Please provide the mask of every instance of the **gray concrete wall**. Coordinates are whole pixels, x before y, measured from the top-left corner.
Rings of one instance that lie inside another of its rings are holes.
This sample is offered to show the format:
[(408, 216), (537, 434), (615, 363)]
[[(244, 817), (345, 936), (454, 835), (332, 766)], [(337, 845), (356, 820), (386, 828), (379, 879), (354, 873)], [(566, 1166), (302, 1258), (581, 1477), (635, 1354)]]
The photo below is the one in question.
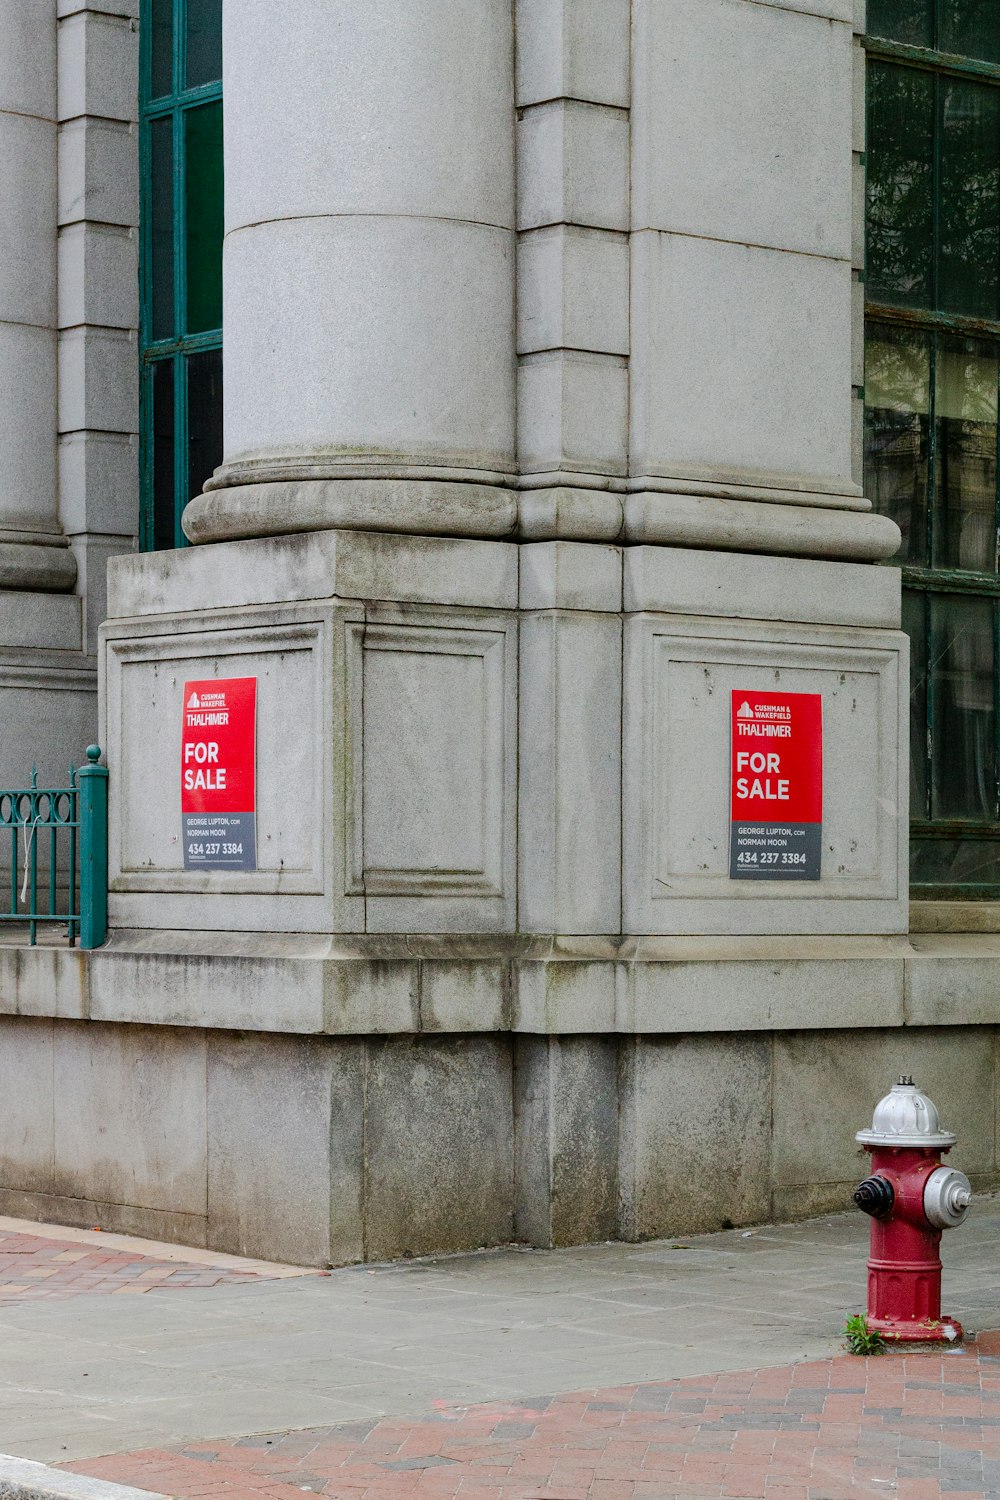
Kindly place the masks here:
[(323, 1037), (7, 1016), (0, 1023), (0, 1212), (141, 1233), (232, 1252), (316, 1265), (465, 1249), (517, 1240), (544, 1246), (617, 1238), (667, 1237), (845, 1207), (866, 1165), (852, 1137), (898, 1070), (913, 1071), (960, 1137), (953, 1158), (981, 1188), (997, 1183), (998, 1027), (985, 1026), (659, 1035), (558, 1037), (496, 1033)]

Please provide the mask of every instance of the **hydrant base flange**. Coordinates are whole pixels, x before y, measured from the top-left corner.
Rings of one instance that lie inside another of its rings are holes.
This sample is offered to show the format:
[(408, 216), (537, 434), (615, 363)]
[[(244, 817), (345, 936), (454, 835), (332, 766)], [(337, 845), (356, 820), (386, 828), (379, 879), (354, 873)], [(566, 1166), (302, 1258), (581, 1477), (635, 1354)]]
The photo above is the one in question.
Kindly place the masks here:
[(870, 1331), (879, 1333), (887, 1342), (912, 1343), (957, 1343), (965, 1337), (962, 1325), (951, 1317), (943, 1316), (938, 1320), (917, 1321), (881, 1319), (868, 1315), (867, 1324)]

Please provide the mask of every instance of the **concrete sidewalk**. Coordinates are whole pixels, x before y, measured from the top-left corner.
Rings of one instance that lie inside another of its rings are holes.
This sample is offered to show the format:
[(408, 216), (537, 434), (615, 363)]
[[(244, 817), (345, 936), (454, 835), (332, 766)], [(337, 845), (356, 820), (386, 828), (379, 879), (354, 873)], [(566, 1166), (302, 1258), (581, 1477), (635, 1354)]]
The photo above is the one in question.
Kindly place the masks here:
[[(554, 1252), (511, 1250), (314, 1275), (270, 1277), (264, 1266), (243, 1277), (232, 1259), (204, 1284), (205, 1253), (189, 1252), (193, 1264), (179, 1281), (176, 1246), (169, 1262), (148, 1246), (97, 1278), (73, 1260), (75, 1292), (46, 1277), (52, 1292), (0, 1292), (0, 1452), (56, 1463), (133, 1450), (425, 1413), (444, 1405), (524, 1401), (540, 1394), (625, 1386), (826, 1358), (839, 1352), (843, 1319), (864, 1306), (867, 1221), (858, 1213), (792, 1225), (637, 1245), (613, 1244)], [(969, 1223), (945, 1238), (945, 1309), (974, 1329), (1000, 1327), (996, 1248), (1000, 1234), (1000, 1202), (979, 1199)], [(105, 1237), (93, 1236), (83, 1246), (89, 1258), (109, 1248)], [(24, 1225), (25, 1242), (46, 1233), (44, 1225)]]

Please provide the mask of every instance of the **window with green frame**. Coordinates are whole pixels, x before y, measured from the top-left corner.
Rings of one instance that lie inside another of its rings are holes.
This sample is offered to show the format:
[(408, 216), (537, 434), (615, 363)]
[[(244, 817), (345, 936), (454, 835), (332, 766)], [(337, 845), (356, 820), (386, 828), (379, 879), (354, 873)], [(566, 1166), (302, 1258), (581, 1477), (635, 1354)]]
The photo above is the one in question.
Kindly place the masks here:
[(182, 547), (181, 513), (190, 498), (198, 493), (222, 457), (222, 271), (223, 197), (221, 0), (142, 0), (140, 24), (140, 225), (141, 496), (140, 545), (145, 550)]
[(904, 627), (911, 638), (911, 881), (914, 895), (975, 898), (1000, 896), (1000, 573), (998, 569), (998, 377), (1000, 373), (1000, 0), (869, 0), (866, 39), (868, 84), (865, 417), (865, 491), (877, 508), (897, 520), (903, 534)]

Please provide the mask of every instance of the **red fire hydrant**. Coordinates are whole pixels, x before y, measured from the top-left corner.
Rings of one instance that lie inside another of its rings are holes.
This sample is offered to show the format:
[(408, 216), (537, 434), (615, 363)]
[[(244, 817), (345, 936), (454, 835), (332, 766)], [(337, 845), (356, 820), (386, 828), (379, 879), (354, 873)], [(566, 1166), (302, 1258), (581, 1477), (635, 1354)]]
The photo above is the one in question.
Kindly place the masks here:
[(970, 1210), (972, 1187), (966, 1175), (941, 1163), (941, 1156), (957, 1142), (956, 1134), (942, 1129), (935, 1104), (915, 1087), (911, 1076), (904, 1074), (875, 1108), (871, 1129), (859, 1131), (855, 1139), (871, 1154), (873, 1173), (855, 1190), (854, 1202), (872, 1218), (868, 1284), (868, 1327), (891, 1341), (952, 1341), (963, 1337), (960, 1323), (941, 1315), (941, 1261), (938, 1252), (943, 1229), (960, 1226)]

